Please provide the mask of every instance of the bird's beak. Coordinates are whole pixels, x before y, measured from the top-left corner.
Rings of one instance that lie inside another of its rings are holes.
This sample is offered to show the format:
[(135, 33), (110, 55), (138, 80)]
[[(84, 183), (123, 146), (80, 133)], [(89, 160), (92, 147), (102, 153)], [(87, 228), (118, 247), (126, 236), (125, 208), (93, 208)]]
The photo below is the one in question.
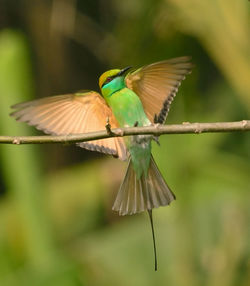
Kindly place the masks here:
[(117, 76), (121, 76), (122, 75), (127, 71), (133, 67), (131, 66), (129, 66), (121, 70), (120, 71), (117, 75)]

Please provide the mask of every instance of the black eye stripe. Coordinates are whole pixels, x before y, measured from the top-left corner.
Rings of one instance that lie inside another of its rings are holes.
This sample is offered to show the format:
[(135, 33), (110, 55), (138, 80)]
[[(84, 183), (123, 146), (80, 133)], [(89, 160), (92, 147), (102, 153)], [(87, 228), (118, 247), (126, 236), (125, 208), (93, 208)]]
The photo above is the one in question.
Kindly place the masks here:
[(109, 77), (108, 77), (103, 84), (102, 87), (106, 84), (112, 81), (116, 76), (117, 75)]

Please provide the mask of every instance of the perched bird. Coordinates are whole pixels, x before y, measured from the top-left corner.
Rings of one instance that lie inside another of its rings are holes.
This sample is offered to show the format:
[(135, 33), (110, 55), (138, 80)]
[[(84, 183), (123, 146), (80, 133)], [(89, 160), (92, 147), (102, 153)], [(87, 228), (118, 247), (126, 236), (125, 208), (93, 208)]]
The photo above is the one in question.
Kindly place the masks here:
[[(14, 105), (15, 110), (11, 115), (19, 121), (26, 122), (47, 133), (59, 135), (77, 134), (104, 130), (108, 119), (112, 128), (138, 126), (149, 126), (155, 123), (164, 124), (171, 104), (181, 82), (191, 70), (192, 66), (189, 57), (181, 57), (162, 61), (145, 66), (129, 73), (130, 67), (122, 69), (112, 69), (102, 74), (99, 79), (101, 94), (94, 91), (87, 91), (70, 94), (47, 97)], [(148, 135), (136, 135), (124, 137), (117, 137), (78, 143), (78, 146), (91, 150), (113, 155), (122, 160), (128, 159), (128, 167), (112, 208), (121, 215), (133, 214), (145, 211), (149, 213), (153, 236), (155, 259), (155, 271), (157, 267), (157, 260), (152, 215), (152, 209), (161, 206), (169, 205), (176, 197), (166, 183), (156, 165), (151, 153), (151, 142), (154, 136)]]

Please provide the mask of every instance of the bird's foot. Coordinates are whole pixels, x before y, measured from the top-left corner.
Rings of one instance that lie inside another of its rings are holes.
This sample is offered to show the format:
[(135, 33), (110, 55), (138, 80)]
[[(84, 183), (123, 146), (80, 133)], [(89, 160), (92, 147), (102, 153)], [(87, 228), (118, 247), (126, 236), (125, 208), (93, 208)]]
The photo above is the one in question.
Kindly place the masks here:
[(111, 136), (115, 134), (111, 131), (111, 125), (110, 124), (109, 117), (107, 117), (106, 122), (105, 129), (106, 127), (107, 134)]
[(134, 124), (134, 127), (137, 127), (139, 123), (137, 120)]

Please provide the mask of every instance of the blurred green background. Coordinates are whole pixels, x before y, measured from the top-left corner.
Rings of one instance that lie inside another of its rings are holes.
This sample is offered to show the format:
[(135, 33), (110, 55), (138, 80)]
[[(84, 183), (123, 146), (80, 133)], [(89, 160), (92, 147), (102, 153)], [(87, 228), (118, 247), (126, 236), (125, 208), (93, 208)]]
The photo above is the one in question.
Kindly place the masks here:
[[(113, 201), (123, 176), (126, 163), (72, 146), (50, 145), (0, 146), (0, 286), (35, 285), (105, 285), (138, 286), (159, 285), (184, 286), (188, 285), (225, 286), (231, 285), (244, 286), (250, 285), (250, 207), (250, 133), (219, 134), (167, 135), (160, 137), (161, 147), (153, 145), (153, 153), (162, 173), (177, 196), (177, 201), (166, 207), (154, 211), (158, 249), (159, 271), (154, 273), (151, 234), (147, 213), (128, 217), (120, 217), (111, 211)], [(109, 68), (120, 68), (130, 65), (137, 67), (168, 58), (188, 55), (192, 56), (195, 68), (183, 83), (171, 108), (167, 123), (232, 121), (249, 119), (250, 111), (250, 2), (246, 0), (212, 0), (208, 1), (192, 0), (125, 0), (54, 0), (16, 1), (0, 0), (0, 135), (24, 135), (39, 134), (34, 128), (15, 122), (9, 115), (11, 105), (25, 100), (86, 89), (98, 90), (98, 76)]]

